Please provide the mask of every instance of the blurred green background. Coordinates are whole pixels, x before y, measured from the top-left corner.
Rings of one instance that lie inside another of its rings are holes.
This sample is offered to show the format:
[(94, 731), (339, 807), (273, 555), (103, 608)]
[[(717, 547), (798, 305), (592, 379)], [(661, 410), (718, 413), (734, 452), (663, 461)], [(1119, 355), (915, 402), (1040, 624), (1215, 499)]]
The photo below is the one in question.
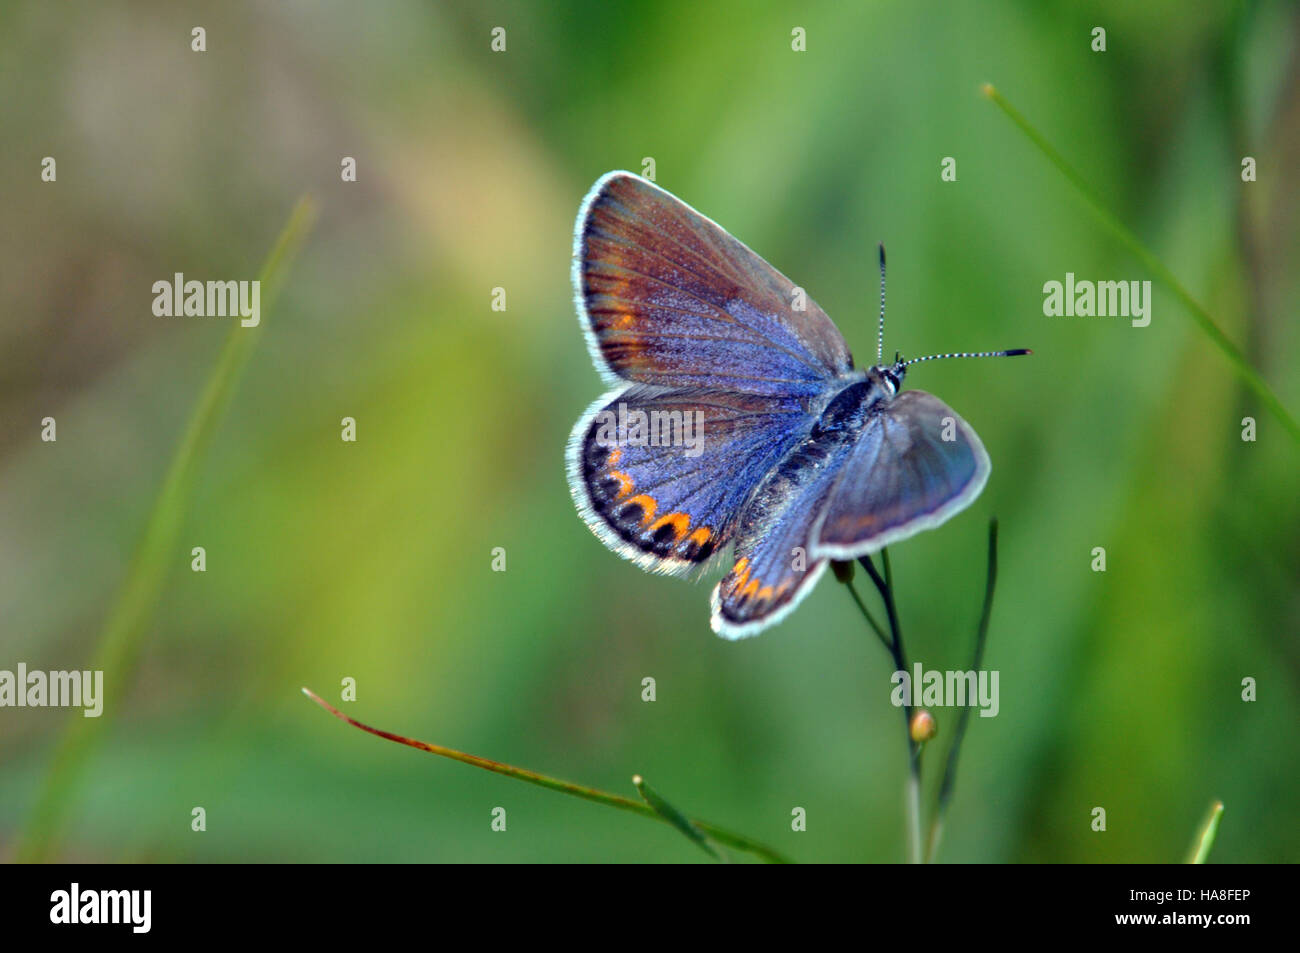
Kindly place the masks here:
[[(1002, 571), (985, 665), (1001, 672), (1001, 714), (972, 722), (941, 860), (1067, 862), (1181, 860), (1212, 798), (1227, 802), (1214, 861), (1300, 860), (1300, 493), (1300, 446), (1253, 400), (1166, 288), (1157, 285), (1149, 328), (1120, 319), (1044, 317), (1046, 280), (1151, 278), (1094, 219), (1066, 181), (978, 90), (989, 80), (1038, 125), (1244, 349), (1292, 412), (1300, 408), (1300, 190), (1300, 16), (1293, 4), (991, 2), (866, 4), (385, 2), (0, 4), (0, 669), (87, 667), (176, 447), (233, 319), (153, 317), (153, 281), (254, 278), (299, 195), (311, 193), (320, 211), (205, 461), (134, 668), (107, 673), (111, 707), (51, 857), (92, 861), (701, 861), (705, 856), (670, 828), (386, 743), (341, 725), (298, 694), (306, 684), (337, 703), (342, 678), (358, 680), (350, 714), (382, 727), (629, 795), (638, 772), (681, 808), (809, 862), (902, 859), (905, 742), (888, 694), (891, 663), (830, 576), (780, 628), (735, 645), (708, 631), (708, 586), (650, 576), (604, 550), (576, 515), (564, 480), (563, 445), (574, 419), (602, 390), (574, 320), (569, 281), (572, 219), (599, 174), (654, 158), (658, 182), (725, 226), (818, 299), (864, 363), (874, 352), (877, 240), (890, 248), (888, 349), (908, 353), (1030, 346), (1034, 358), (915, 367), (907, 384), (938, 393), (977, 428), (995, 464), (989, 487), (969, 512), (892, 550), (908, 650), (929, 668), (966, 668), (982, 593), (987, 518), (1002, 521)], [(0, 856), (12, 857), (74, 710), (0, 709)], [(930, 782), (956, 719), (941, 709)], [(1258, 160), (1258, 182), (1241, 183), (1241, 156)], [(357, 158), (358, 182), (340, 182), (341, 157)], [(357, 418), (357, 443), (340, 441), (341, 417)], [(57, 417), (58, 442), (40, 441), (42, 417)], [(190, 572), (190, 548), (206, 547), (207, 572)], [(942, 157), (957, 158), (957, 182), (940, 182)], [(1258, 419), (1258, 441), (1242, 442), (1241, 417)], [(57, 157), (57, 183), (39, 179), (45, 155)], [(189, 830), (193, 806), (207, 809), (207, 832)], [(206, 28), (207, 53), (190, 51), (192, 27)], [(1258, 702), (1241, 701), (1242, 678), (1258, 679)], [(1107, 548), (1107, 572), (1090, 571), (1094, 546)], [(793, 807), (807, 809), (807, 832), (790, 831)], [(645, 676), (657, 679), (658, 701), (639, 700)], [(508, 810), (506, 833), (489, 829), (495, 806)], [(491, 572), (492, 548), (506, 548), (507, 572)], [(1107, 52), (1090, 49), (1096, 25), (1107, 28)], [(806, 29), (807, 52), (791, 51), (792, 28)], [(495, 26), (506, 28), (506, 52), (489, 49)]]

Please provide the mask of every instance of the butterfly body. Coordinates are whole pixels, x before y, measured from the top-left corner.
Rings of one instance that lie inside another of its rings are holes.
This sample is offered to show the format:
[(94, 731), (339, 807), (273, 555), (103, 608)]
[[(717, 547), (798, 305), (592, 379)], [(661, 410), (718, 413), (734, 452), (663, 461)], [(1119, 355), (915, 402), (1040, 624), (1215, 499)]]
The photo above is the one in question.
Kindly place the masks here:
[(712, 628), (729, 639), (752, 635), (782, 619), (811, 589), (830, 559), (853, 559), (942, 522), (974, 500), (989, 477), (989, 458), (974, 431), (939, 399), (920, 391), (899, 392), (907, 368), (903, 361), (857, 370), (843, 338), (822, 310), (774, 268), (716, 224), (655, 185), (621, 171), (600, 178), (581, 207), (575, 232), (573, 277), (578, 314), (596, 366), (615, 387), (589, 407), (573, 430), (567, 451), (569, 484), (581, 516), (607, 546), (650, 571), (676, 573), (703, 566), (731, 547), (732, 565), (712, 593)]
[(874, 368), (868, 372), (843, 379), (844, 385), (831, 399), (820, 415), (814, 429), (815, 434), (841, 430), (860, 430), (867, 422), (872, 414), (897, 393), (898, 386), (894, 380), (886, 376), (888, 372), (882, 368)]

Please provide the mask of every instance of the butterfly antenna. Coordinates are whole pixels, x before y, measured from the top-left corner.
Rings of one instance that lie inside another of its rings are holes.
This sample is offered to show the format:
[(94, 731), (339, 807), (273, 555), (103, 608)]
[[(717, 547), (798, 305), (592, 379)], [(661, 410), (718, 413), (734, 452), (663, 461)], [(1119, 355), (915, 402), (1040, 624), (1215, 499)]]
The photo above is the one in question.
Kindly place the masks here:
[(962, 352), (933, 355), (902, 361), (901, 365), (905, 367), (917, 363), (939, 359), (1012, 356), (1028, 355), (1034, 353), (1029, 349), (1012, 349), (1008, 350), (977, 352)]
[(882, 241), (879, 245), (880, 293), (880, 307), (878, 329), (878, 364), (883, 363), (883, 343), (886, 285), (885, 281), (886, 265), (885, 247)]

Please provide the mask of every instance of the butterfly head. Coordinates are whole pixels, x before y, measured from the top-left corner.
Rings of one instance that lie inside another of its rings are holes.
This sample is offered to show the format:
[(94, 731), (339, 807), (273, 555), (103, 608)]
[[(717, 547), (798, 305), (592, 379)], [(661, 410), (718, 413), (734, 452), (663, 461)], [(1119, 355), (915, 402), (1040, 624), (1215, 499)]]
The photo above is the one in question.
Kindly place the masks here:
[(875, 388), (882, 392), (887, 399), (896, 395), (900, 389), (906, 373), (906, 367), (903, 361), (897, 359), (891, 364), (879, 364), (867, 370), (867, 380)]

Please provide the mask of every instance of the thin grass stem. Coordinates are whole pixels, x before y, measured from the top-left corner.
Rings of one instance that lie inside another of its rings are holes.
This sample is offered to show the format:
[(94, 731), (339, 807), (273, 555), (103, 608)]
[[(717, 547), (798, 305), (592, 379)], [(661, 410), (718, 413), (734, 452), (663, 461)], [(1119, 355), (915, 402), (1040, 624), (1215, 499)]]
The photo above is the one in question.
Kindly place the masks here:
[(1219, 327), (1209, 313), (1184, 287), (1173, 274), (1104, 203), (1096, 191), (1047, 140), (993, 85), (985, 83), (982, 88), (982, 93), (1001, 109), (1051, 163), (1074, 187), (1097, 218), (1184, 306), (1195, 324), (1223, 354), (1245, 384), (1283, 425), (1293, 439), (1300, 444), (1300, 425), (1243, 353)]
[[(909, 775), (905, 797), (910, 863), (923, 862), (921, 831), (920, 793), (921, 789), (920, 746), (911, 736), (912, 700), (910, 697), (902, 707), (909, 764)], [(892, 574), (887, 549), (881, 549), (880, 554), (885, 576), (881, 575), (868, 555), (858, 559), (880, 594), (885, 607), (892, 638), (886, 645), (897, 671), (909, 672), (892, 583)]]
[[(459, 751), (451, 748), (410, 738), (370, 726), (343, 713), (304, 686), (302, 693), (339, 719), (363, 731), (381, 738), (548, 789), (677, 826), (672, 819), (649, 804), (587, 786), (569, 782), (526, 769)], [(688, 819), (681, 815), (684, 820), (717, 843), (751, 854), (769, 863), (790, 863), (788, 859), (772, 849), (745, 836), (697, 819)]]
[(234, 323), (174, 454), (123, 583), (107, 616), (89, 669), (105, 673), (105, 706), (100, 718), (70, 717), (18, 844), (15, 858), (20, 862), (47, 861), (56, 848), (59, 833), (79, 787), (86, 766), (129, 687), (147, 629), (170, 568), (177, 563), (177, 542), (205, 456), (237, 388), (239, 377), (256, 345), (285, 273), (315, 221), (315, 205), (308, 196), (298, 201), (260, 272), (263, 320), (251, 328)]
[[(971, 708), (966, 705), (959, 714), (952, 744), (949, 750), (939, 790), (936, 809), (930, 830), (927, 857), (932, 862), (936, 856), (941, 839), (947, 811), (953, 794), (959, 756), (969, 723)], [(977, 630), (971, 671), (978, 673), (982, 666), (997, 577), (998, 524), (996, 518), (990, 520), (988, 545), (988, 564), (984, 599)]]

